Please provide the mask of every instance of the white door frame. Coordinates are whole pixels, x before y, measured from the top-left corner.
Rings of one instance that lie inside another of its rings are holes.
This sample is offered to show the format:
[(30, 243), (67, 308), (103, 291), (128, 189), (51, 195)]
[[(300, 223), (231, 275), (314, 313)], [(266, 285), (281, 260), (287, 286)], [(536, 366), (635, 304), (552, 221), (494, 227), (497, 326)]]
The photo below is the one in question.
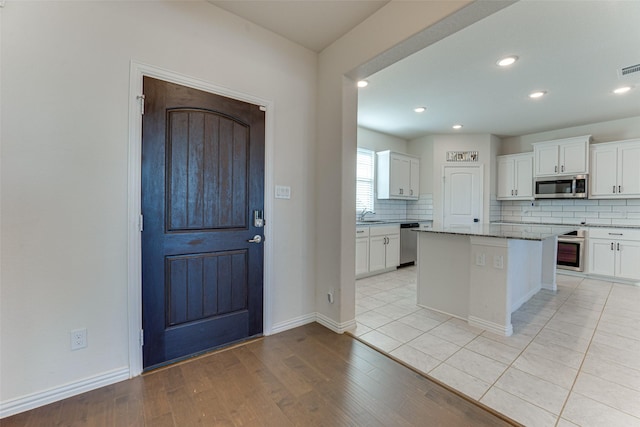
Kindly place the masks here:
[(481, 224), (484, 220), (484, 164), (459, 164), (457, 165), (454, 164), (450, 165), (442, 165), (442, 187), (441, 191), (442, 197), (441, 201), (442, 207), (441, 215), (443, 227), (445, 223), (445, 212), (446, 208), (445, 203), (445, 196), (446, 187), (444, 178), (445, 176), (445, 171), (450, 168), (474, 168), (478, 169), (480, 173), (481, 181), (479, 187), (480, 195), (479, 193), (480, 201), (479, 221)]
[[(132, 61), (130, 65), (129, 110), (128, 196), (128, 310), (129, 374), (130, 378), (141, 374), (143, 369), (142, 352), (142, 285), (141, 230), (141, 161), (142, 127), (141, 103), (139, 97), (142, 93), (143, 76), (147, 76), (246, 102), (266, 107), (265, 118), (265, 182), (264, 209), (268, 225), (273, 212), (273, 168), (273, 131), (274, 125), (273, 102), (247, 94), (239, 92), (201, 80), (150, 65)], [(263, 307), (263, 335), (270, 335), (272, 330), (272, 306), (271, 301), (273, 240), (270, 227), (266, 226), (264, 230), (265, 238), (264, 244)]]

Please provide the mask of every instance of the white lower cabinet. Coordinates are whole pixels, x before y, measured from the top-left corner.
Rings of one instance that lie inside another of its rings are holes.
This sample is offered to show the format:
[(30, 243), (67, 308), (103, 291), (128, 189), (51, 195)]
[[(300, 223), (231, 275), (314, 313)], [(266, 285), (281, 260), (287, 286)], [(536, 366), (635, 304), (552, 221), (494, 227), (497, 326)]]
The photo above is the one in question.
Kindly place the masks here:
[(370, 275), (392, 269), (398, 266), (400, 261), (400, 232), (399, 225), (380, 225), (382, 226), (361, 227), (357, 227), (356, 232), (356, 277), (361, 277), (365, 275)]
[(594, 274), (632, 280), (640, 280), (640, 230), (616, 229), (590, 229), (589, 233), (588, 244), (589, 261), (588, 265), (589, 273)]
[(369, 272), (369, 227), (356, 227), (356, 267), (355, 272), (356, 276), (360, 276)]
[(397, 267), (399, 264), (400, 242), (399, 225), (393, 226), (379, 226), (370, 228), (369, 253), (370, 251), (369, 264), (369, 272), (373, 272), (390, 268)]

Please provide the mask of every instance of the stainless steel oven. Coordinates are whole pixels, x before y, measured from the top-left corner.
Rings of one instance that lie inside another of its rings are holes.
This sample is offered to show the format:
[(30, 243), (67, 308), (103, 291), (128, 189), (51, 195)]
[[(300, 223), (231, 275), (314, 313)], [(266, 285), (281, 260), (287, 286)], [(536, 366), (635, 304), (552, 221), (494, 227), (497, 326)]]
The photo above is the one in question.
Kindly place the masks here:
[(557, 268), (581, 272), (584, 271), (584, 259), (586, 230), (579, 230), (573, 232), (558, 236), (557, 249)]

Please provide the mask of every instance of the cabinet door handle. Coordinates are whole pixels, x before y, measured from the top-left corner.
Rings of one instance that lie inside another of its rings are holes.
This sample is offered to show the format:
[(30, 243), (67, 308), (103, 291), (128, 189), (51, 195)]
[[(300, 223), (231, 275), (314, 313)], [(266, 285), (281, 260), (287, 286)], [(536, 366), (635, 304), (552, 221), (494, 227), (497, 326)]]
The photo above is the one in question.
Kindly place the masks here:
[(557, 173), (558, 172), (558, 168), (556, 165), (554, 168), (554, 172)]
[(616, 187), (614, 184), (613, 188), (613, 192), (615, 195), (616, 191)]
[(608, 234), (614, 236), (623, 236), (623, 233), (613, 233), (609, 232)]
[(609, 249), (614, 250), (614, 244), (615, 243), (611, 242), (611, 248)]
[(617, 251), (620, 251), (620, 243), (617, 243)]
[(619, 185), (618, 188), (618, 193), (621, 193), (622, 192), (621, 187), (621, 185)]
[(561, 172), (564, 172), (565, 167), (563, 164), (561, 167)]
[(516, 197), (518, 195), (518, 191), (516, 188), (515, 193)]
[(410, 195), (413, 195), (413, 191), (412, 188), (410, 191)]

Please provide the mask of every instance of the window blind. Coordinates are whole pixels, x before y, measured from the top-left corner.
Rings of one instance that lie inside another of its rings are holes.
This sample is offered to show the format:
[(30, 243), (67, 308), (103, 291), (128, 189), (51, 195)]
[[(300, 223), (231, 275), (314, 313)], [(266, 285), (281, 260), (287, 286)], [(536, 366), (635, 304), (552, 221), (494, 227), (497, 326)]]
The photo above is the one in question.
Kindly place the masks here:
[(374, 166), (375, 152), (371, 150), (361, 148), (357, 148), (357, 167), (356, 190), (356, 208), (358, 212), (362, 212), (366, 210), (373, 211), (374, 205)]

